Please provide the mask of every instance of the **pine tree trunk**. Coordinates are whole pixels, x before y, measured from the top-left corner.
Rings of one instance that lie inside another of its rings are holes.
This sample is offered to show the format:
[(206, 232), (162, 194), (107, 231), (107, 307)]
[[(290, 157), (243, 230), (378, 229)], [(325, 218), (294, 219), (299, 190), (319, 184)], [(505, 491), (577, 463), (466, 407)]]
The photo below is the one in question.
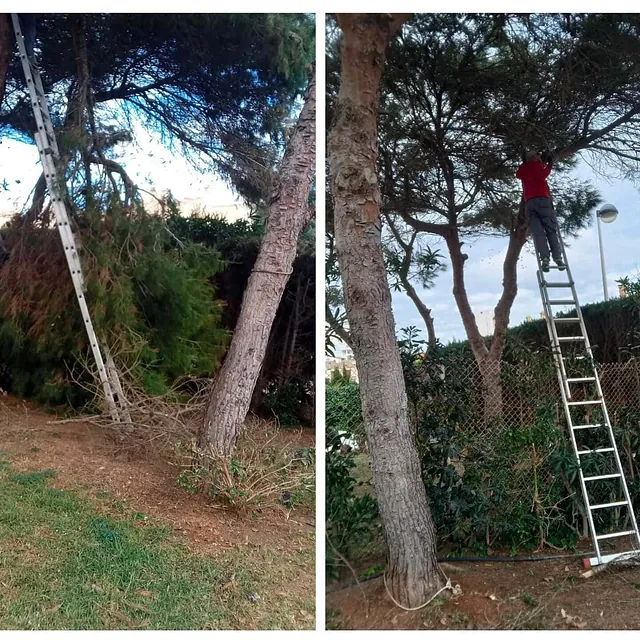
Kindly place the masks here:
[(495, 360), (489, 357), (478, 364), (482, 381), (484, 404), (484, 418), (485, 424), (489, 424), (502, 414), (503, 403), (501, 379), (501, 359)]
[(284, 157), (275, 194), (270, 204), (265, 232), (258, 257), (246, 288), (238, 321), (229, 351), (214, 384), (199, 435), (199, 446), (203, 449), (209, 442), (217, 455), (229, 457), (234, 455), (238, 438), (247, 415), (267, 346), (273, 322), (289, 277), (296, 254), (299, 236), (313, 216), (308, 203), (315, 166), (315, 74), (311, 81), (305, 103)]
[(404, 379), (395, 335), (390, 292), (387, 281), (381, 241), (380, 194), (376, 169), (377, 147), (377, 120), (380, 78), (388, 40), (407, 17), (396, 14), (339, 14), (337, 19), (343, 33), (343, 46), (341, 56), (341, 82), (335, 119), (329, 141), (329, 161), (335, 221), (336, 244), (354, 353), (359, 375), (364, 419), (375, 487), (387, 541), (387, 584), (394, 598), (405, 606), (420, 606), (442, 586), (436, 559), (436, 537), (421, 473), (419, 458), (410, 429)]

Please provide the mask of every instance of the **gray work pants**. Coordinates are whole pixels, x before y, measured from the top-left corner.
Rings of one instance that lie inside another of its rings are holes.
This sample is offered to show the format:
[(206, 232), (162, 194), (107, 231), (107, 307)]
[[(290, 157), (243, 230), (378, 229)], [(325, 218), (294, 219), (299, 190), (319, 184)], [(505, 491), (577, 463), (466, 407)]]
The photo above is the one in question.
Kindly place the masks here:
[(529, 219), (529, 226), (533, 239), (535, 248), (541, 259), (549, 259), (551, 253), (555, 262), (562, 260), (562, 253), (558, 235), (556, 214), (549, 198), (545, 197), (534, 197), (526, 202), (526, 207)]

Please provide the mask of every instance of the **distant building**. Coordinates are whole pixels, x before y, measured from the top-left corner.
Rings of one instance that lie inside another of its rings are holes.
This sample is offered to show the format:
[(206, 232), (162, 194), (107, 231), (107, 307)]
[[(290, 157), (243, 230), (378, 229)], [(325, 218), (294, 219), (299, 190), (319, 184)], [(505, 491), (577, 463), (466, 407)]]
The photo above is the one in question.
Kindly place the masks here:
[(493, 312), (488, 310), (484, 310), (479, 313), (477, 318), (478, 326), (481, 336), (486, 337), (493, 336), (494, 332), (495, 322), (495, 318)]
[[(245, 220), (249, 218), (251, 212), (248, 206), (242, 203), (224, 204), (214, 204), (202, 198), (184, 198), (180, 200), (176, 200), (182, 215), (199, 217), (212, 216), (223, 218), (232, 223), (238, 220)], [(160, 203), (154, 198), (146, 195), (143, 199), (146, 210), (153, 213), (160, 213)]]
[(338, 342), (335, 346), (334, 352), (335, 354), (335, 359), (342, 360), (346, 360), (353, 359), (354, 355), (352, 349), (342, 342)]
[(326, 358), (325, 365), (326, 379), (330, 380), (334, 371), (338, 371), (347, 374), (352, 382), (358, 383), (359, 382), (356, 364), (354, 359), (351, 357), (349, 358)]

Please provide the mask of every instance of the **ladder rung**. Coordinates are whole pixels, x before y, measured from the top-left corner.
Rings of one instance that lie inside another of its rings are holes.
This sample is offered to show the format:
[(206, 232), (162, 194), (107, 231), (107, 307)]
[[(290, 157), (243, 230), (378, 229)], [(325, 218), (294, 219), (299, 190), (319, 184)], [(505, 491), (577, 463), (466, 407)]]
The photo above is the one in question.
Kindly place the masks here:
[(578, 322), (581, 320), (577, 317), (565, 317), (561, 318), (553, 318), (553, 322), (558, 323), (563, 323)]
[(574, 305), (575, 307), (575, 301), (573, 300), (550, 300), (548, 301), (550, 305)]
[(603, 404), (601, 399), (599, 400), (595, 400), (575, 401), (567, 402), (567, 406), (594, 405)]
[(570, 427), (574, 430), (577, 430), (594, 428), (598, 428), (604, 426), (601, 422), (596, 424), (578, 425)]
[(606, 503), (595, 505), (590, 506), (589, 508), (590, 510), (594, 510), (606, 508), (610, 508), (620, 506), (628, 505), (628, 503), (625, 499), (625, 501)]
[(569, 378), (567, 379), (567, 383), (578, 383), (591, 382), (595, 382), (597, 378), (593, 377), (584, 377), (582, 378)]
[(608, 474), (597, 476), (583, 477), (584, 481), (591, 481), (609, 479), (617, 478), (621, 477), (621, 473), (617, 473), (613, 474)]
[[(552, 269), (558, 270), (561, 268), (555, 265), (551, 265), (550, 263), (549, 268)], [(566, 265), (562, 267), (563, 270), (566, 270)]]
[(568, 288), (572, 287), (574, 283), (572, 282), (560, 283), (562, 282), (543, 282), (543, 286), (545, 287), (552, 288)]
[(582, 360), (587, 359), (587, 356), (583, 356), (585, 355), (581, 356), (575, 356), (573, 357), (563, 356), (562, 360)]
[(577, 451), (578, 455), (582, 455), (594, 453), (599, 453), (612, 452), (615, 450), (612, 446), (611, 448), (591, 449)]
[(585, 336), (562, 336), (557, 338), (559, 342), (584, 341), (585, 340)]
[(597, 541), (598, 540), (624, 536), (636, 534), (634, 530), (629, 530), (631, 531), (626, 531), (614, 533), (607, 534), (596, 536)]

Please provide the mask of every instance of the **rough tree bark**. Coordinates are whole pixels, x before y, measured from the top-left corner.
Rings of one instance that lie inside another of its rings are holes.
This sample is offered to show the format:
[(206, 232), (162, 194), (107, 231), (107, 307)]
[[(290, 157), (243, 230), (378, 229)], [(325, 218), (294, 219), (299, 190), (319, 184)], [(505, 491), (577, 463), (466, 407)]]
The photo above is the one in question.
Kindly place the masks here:
[(377, 143), (377, 121), (381, 73), (388, 41), (409, 16), (404, 14), (339, 14), (337, 20), (343, 34), (341, 58), (341, 81), (335, 117), (329, 140), (329, 166), (334, 207), (336, 244), (354, 353), (358, 369), (367, 440), (372, 459), (372, 471), (387, 543), (387, 584), (395, 600), (409, 607), (423, 605), (442, 585), (436, 555), (436, 538), (416, 450), (409, 423), (406, 392), (394, 328), (390, 291), (387, 281), (381, 239), (380, 192), (376, 171)]
[(315, 123), (316, 115), (315, 72), (301, 114), (284, 156), (275, 193), (270, 204), (266, 227), (259, 254), (244, 295), (240, 314), (229, 351), (214, 384), (199, 435), (199, 446), (202, 450), (210, 443), (216, 456), (231, 457), (235, 453), (238, 438), (247, 415), (266, 349), (272, 325), (287, 282), (290, 276), (300, 234), (313, 216), (308, 204), (315, 164)]

